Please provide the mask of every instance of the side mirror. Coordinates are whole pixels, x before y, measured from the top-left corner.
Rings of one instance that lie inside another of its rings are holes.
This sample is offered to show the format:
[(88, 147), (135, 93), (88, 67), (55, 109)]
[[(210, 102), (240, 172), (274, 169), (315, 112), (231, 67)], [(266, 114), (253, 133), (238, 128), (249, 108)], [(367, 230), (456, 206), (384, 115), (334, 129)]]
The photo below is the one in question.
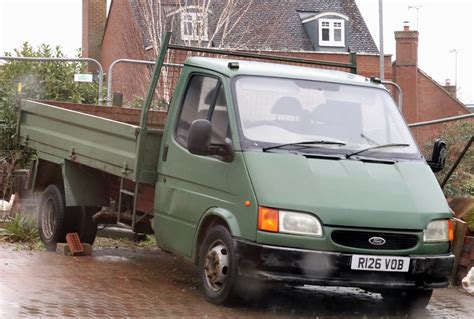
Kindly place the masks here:
[(442, 140), (441, 139), (437, 139), (434, 144), (431, 160), (427, 161), (428, 164), (434, 173), (441, 171), (444, 167), (447, 156), (447, 154), (448, 156), (446, 143)]
[(212, 127), (210, 121), (203, 119), (198, 119), (193, 121), (189, 130), (187, 143), (187, 147), (189, 151), (193, 154), (198, 155), (208, 155), (208, 148), (210, 145), (211, 141)]

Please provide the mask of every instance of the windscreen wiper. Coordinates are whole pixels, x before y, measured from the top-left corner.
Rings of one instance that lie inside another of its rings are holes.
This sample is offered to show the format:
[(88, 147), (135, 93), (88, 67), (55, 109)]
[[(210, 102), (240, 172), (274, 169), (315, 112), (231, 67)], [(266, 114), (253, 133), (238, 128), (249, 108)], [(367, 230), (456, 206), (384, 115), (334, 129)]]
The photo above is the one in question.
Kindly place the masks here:
[(288, 146), (297, 146), (310, 147), (310, 145), (319, 145), (323, 144), (328, 145), (338, 145), (342, 146), (347, 144), (346, 143), (337, 141), (323, 140), (314, 140), (312, 141), (306, 141), (289, 143), (281, 144), (263, 148), (261, 149), (265, 152), (269, 150), (274, 149), (280, 148)]
[(355, 155), (357, 155), (367, 151), (376, 149), (394, 147), (409, 147), (410, 145), (411, 144), (401, 143), (392, 143), (388, 144), (385, 144), (369, 147), (346, 155), (346, 159), (347, 157), (348, 159)]

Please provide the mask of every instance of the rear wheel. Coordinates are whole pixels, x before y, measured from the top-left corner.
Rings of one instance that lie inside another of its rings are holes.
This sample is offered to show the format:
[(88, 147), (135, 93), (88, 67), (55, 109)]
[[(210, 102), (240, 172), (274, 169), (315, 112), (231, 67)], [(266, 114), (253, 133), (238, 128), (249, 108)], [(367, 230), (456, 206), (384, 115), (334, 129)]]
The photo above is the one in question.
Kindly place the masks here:
[(93, 245), (96, 237), (98, 225), (93, 221), (92, 216), (101, 209), (98, 207), (88, 207), (81, 206), (77, 207), (66, 207), (66, 225), (67, 233), (71, 233), (76, 232), (80, 236), (81, 242)]
[(202, 290), (207, 300), (215, 304), (227, 304), (231, 301), (235, 294), (236, 287), (236, 283), (238, 276), (232, 238), (227, 228), (221, 225), (217, 225), (210, 230), (206, 235), (200, 248), (199, 263), (199, 277)]
[(40, 202), (39, 208), (38, 221), (40, 237), (48, 251), (55, 251), (57, 244), (66, 242), (65, 238), (67, 233), (78, 233), (81, 242), (91, 244), (95, 241), (97, 230), (97, 224), (93, 222), (92, 217), (101, 207), (65, 207), (65, 201), (63, 192), (57, 185), (49, 185), (43, 192)]
[(413, 289), (411, 290), (388, 290), (381, 293), (384, 302), (388, 307), (403, 310), (409, 310), (424, 309), (428, 304), (432, 295), (433, 289)]
[(45, 188), (40, 201), (38, 219), (39, 231), (40, 237), (48, 251), (55, 251), (57, 243), (65, 241), (66, 230), (64, 226), (65, 210), (64, 198), (60, 189), (55, 185), (50, 185)]

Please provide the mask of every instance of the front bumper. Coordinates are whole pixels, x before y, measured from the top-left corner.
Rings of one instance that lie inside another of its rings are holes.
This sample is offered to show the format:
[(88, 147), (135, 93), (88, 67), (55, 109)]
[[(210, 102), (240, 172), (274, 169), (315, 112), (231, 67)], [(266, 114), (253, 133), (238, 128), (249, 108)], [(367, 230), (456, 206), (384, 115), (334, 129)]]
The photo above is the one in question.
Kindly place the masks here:
[(447, 287), (449, 277), (453, 268), (454, 256), (450, 254), (419, 256), (410, 256), (410, 264), (408, 272), (404, 273), (352, 270), (351, 266), (352, 254), (299, 249), (262, 245), (242, 240), (234, 239), (234, 243), (239, 273), (243, 276), (261, 280), (281, 282), (299, 285), (305, 284), (352, 287), (357, 287), (375, 290), (389, 288), (440, 288)]

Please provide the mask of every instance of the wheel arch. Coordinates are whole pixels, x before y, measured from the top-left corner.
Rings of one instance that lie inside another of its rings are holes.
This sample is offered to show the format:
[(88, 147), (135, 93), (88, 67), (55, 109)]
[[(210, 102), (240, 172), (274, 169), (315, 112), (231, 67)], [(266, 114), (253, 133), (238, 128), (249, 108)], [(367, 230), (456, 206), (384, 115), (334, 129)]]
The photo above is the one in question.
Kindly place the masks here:
[(52, 184), (58, 186), (63, 193), (65, 198), (65, 206), (109, 206), (108, 182), (104, 173), (96, 169), (67, 160), (56, 158), (51, 158), (45, 159), (39, 158), (33, 164), (30, 173), (30, 178), (28, 184), (33, 191), (43, 191), (47, 186)]
[(29, 188), (35, 192), (43, 191), (47, 186), (53, 184), (57, 186), (64, 190), (64, 183), (61, 164), (58, 162), (54, 162), (42, 159), (38, 159), (32, 164), (32, 168), (30, 170), (28, 184)]
[(232, 212), (226, 209), (217, 207), (212, 207), (207, 210), (202, 217), (198, 225), (195, 237), (192, 256), (192, 260), (196, 265), (198, 263), (199, 255), (199, 250), (202, 243), (205, 237), (207, 231), (216, 225), (222, 225), (228, 229), (232, 237), (241, 237), (240, 227), (237, 220)]

